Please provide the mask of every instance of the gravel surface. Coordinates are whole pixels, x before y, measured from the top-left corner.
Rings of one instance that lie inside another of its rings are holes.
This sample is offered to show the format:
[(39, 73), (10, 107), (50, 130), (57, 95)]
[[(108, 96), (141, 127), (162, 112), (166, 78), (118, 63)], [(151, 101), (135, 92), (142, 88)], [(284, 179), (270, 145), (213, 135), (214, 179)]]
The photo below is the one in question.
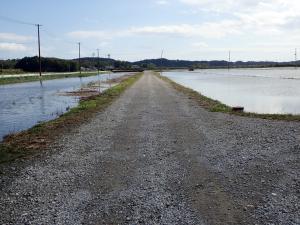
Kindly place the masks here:
[(239, 117), (220, 113), (207, 112), (186, 96), (174, 90), (166, 83), (147, 71), (144, 76), (103, 112), (98, 113), (89, 123), (83, 125), (71, 133), (65, 134), (51, 147), (51, 151), (45, 152), (30, 159), (20, 160), (9, 164), (1, 165), (0, 196), (0, 224), (154, 224), (265, 224), (300, 225), (300, 156), (300, 123), (272, 121)]

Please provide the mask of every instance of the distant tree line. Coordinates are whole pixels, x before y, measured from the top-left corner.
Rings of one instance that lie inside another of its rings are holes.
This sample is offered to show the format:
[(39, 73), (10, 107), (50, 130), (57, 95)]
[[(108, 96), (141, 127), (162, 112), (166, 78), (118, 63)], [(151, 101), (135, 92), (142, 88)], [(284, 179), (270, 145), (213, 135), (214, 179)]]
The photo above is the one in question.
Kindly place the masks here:
[[(73, 72), (79, 70), (79, 66), (78, 59), (72, 59), (68, 60), (55, 58), (47, 58), (41, 57), (42, 72)], [(81, 58), (81, 67), (86, 69), (95, 70), (99, 67), (100, 70), (104, 70), (108, 67), (112, 67), (118, 69), (129, 69), (132, 67), (132, 63), (125, 61), (103, 58), (98, 59), (94, 57)], [(0, 64), (0, 69), (15, 69), (19, 69), (25, 72), (39, 72), (39, 61), (37, 56), (34, 57), (25, 57), (21, 59), (4, 60), (0, 60), (1, 66)]]
[[(56, 58), (41, 58), (42, 72), (74, 72), (79, 70), (79, 66), (78, 59), (65, 60)], [(100, 70), (105, 70), (107, 66), (112, 66), (117, 69), (130, 69), (132, 64), (129, 62), (117, 60), (102, 58), (99, 59), (95, 58), (81, 58), (81, 67), (90, 69), (95, 70), (99, 67)], [(26, 72), (39, 72), (39, 62), (38, 57), (25, 57), (18, 60), (3, 60), (4, 65), (4, 69), (18, 69), (22, 70)]]
[[(54, 58), (41, 58), (42, 72), (73, 72), (78, 70), (77, 65), (74, 61), (70, 60), (66, 60)], [(25, 57), (17, 62), (15, 66), (16, 69), (20, 69), (26, 72), (38, 72), (39, 70), (39, 62), (38, 57)]]
[[(134, 62), (123, 61), (106, 58), (102, 58), (98, 59), (94, 57), (87, 57), (81, 59), (81, 67), (91, 70), (96, 70), (99, 65), (100, 70), (104, 70), (112, 67), (116, 69), (130, 69), (138, 66), (145, 69), (156, 69), (161, 67), (166, 68), (193, 68), (197, 69), (216, 68), (226, 68), (229, 62), (221, 60), (203, 61), (176, 60), (160, 59), (150, 59)], [(78, 71), (79, 69), (78, 59), (70, 59), (70, 60), (54, 58), (42, 58), (42, 72), (71, 72)], [(18, 69), (27, 72), (39, 72), (39, 64), (38, 57), (27, 57), (20, 59), (0, 60), (0, 69)], [(258, 61), (250, 61), (246, 62), (240, 61), (235, 62), (231, 62), (229, 63), (230, 67), (244, 68), (247, 67), (272, 67), (295, 66), (295, 62), (280, 62)], [(300, 61), (296, 63), (300, 66)]]
[[(91, 68), (95, 69), (98, 68), (98, 64), (99, 62), (99, 67), (101, 70), (105, 70), (105, 68), (111, 66), (117, 69), (130, 69), (132, 65), (132, 63), (125, 61), (117, 60), (106, 58), (98, 58), (100, 59), (93, 57), (87, 57), (81, 59), (81, 66), (85, 68)], [(78, 59), (73, 59), (74, 62), (78, 63)]]
[(10, 59), (6, 60), (0, 60), (1, 66), (0, 64), (1, 68), (0, 69), (15, 69), (15, 66), (18, 60), (19, 59)]
[[(162, 67), (165, 68), (192, 68), (196, 69), (219, 68), (227, 68), (229, 63), (229, 67), (240, 68), (263, 67), (280, 67), (295, 66), (295, 62), (283, 62), (261, 61), (249, 61), (245, 62), (241, 61), (233, 62), (228, 63), (228, 61), (222, 60), (200, 61), (179, 60), (157, 59), (146, 59), (148, 60), (144, 60), (133, 63), (145, 68), (151, 68), (149, 69)], [(300, 60), (296, 63), (300, 66)]]

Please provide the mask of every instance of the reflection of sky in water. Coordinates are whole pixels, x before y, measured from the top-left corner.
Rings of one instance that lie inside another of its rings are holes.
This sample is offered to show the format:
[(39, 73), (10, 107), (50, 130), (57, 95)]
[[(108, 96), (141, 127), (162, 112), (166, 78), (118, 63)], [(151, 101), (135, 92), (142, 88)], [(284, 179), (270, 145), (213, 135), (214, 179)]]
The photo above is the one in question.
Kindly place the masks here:
[(192, 72), (166, 72), (164, 75), (183, 85), (191, 88), (207, 96), (220, 101), (230, 106), (244, 106), (246, 111), (250, 112), (284, 114), (300, 114), (300, 69), (289, 68), (285, 69), (241, 69), (221, 70), (199, 70)]
[[(78, 103), (78, 97), (57, 95), (59, 92), (63, 92), (75, 90), (79, 88), (83, 85), (93, 81), (96, 81), (100, 78), (97, 76), (90, 76), (92, 77), (58, 79), (39, 82), (33, 82), (8, 85), (0, 85), (0, 141), (4, 135), (30, 128), (39, 122), (53, 119), (66, 111), (67, 107), (75, 107)], [(124, 75), (124, 73), (120, 73), (116, 74), (111, 74), (109, 78), (115, 78)], [(106, 80), (109, 76), (105, 74), (100, 76), (102, 80)]]

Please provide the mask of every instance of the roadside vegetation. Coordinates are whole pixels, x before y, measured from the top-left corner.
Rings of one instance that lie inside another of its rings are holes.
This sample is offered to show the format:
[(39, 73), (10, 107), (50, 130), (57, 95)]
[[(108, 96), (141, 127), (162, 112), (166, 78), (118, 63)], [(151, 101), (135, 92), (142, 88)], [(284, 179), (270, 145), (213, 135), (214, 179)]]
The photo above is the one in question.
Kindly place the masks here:
[(0, 75), (4, 75), (19, 74), (26, 74), (23, 70), (17, 69), (0, 69)]
[[(67, 74), (61, 73), (63, 74), (56, 74), (52, 75), (50, 74), (42, 75), (41, 77), (37, 75), (35, 76), (30, 76), (14, 77), (10, 77), (0, 78), (0, 85), (4, 85), (8, 84), (19, 83), (29, 82), (38, 81), (42, 80), (42, 81), (46, 80), (59, 79), (65, 78), (80, 77), (85, 77), (92, 76), (97, 74), (97, 72), (84, 72), (80, 74), (81, 73), (77, 72), (75, 73)], [(101, 71), (100, 73), (106, 73), (105, 71)]]
[[(19, 71), (25, 73), (35, 73), (39, 72), (39, 58), (36, 56), (32, 57), (25, 57), (21, 59), (0, 60), (0, 75), (8, 74), (14, 74), (13, 71)], [(83, 57), (85, 58), (81, 58), (81, 66), (82, 70), (95, 70), (99, 67), (100, 70), (106, 70), (107, 67), (112, 67), (116, 69), (131, 69), (133, 64), (129, 62), (117, 60), (107, 58), (87, 57)], [(41, 57), (41, 66), (42, 72), (74, 72), (79, 71), (78, 59), (61, 59), (57, 58)]]
[(211, 99), (211, 98), (205, 96), (200, 93), (189, 88), (183, 86), (177, 83), (166, 77), (162, 76), (158, 73), (155, 74), (161, 79), (167, 82), (172, 85), (175, 89), (185, 94), (190, 98), (196, 100), (199, 105), (208, 110), (212, 112), (219, 112), (231, 114), (241, 116), (255, 118), (259, 118), (273, 120), (294, 121), (300, 121), (300, 115), (282, 114), (260, 114), (256, 113), (240, 112), (234, 112), (231, 107), (224, 104), (219, 101)]
[(37, 125), (26, 131), (10, 135), (4, 138), (4, 141), (0, 145), (0, 163), (11, 161), (17, 158), (29, 156), (42, 150), (47, 149), (47, 146), (64, 133), (73, 129), (92, 118), (96, 113), (104, 109), (118, 97), (130, 86), (139, 79), (142, 73), (139, 73), (121, 81), (119, 84), (107, 90), (100, 94), (81, 101), (77, 107), (73, 108), (68, 112), (56, 119), (48, 122), (44, 122)]

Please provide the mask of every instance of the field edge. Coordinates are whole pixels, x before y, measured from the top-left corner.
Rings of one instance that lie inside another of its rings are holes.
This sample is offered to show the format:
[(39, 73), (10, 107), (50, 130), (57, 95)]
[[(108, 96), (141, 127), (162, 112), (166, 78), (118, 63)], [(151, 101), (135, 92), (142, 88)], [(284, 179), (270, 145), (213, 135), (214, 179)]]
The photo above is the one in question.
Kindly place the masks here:
[(194, 100), (202, 107), (212, 112), (218, 112), (225, 113), (238, 116), (254, 118), (258, 118), (272, 120), (285, 121), (289, 121), (300, 122), (300, 115), (284, 114), (261, 114), (257, 113), (241, 112), (236, 112), (232, 111), (232, 107), (226, 105), (219, 101), (215, 100), (203, 95), (200, 93), (194, 90), (177, 83), (169, 78), (161, 75), (157, 72), (155, 72), (155, 75), (159, 78), (165, 81), (178, 91), (185, 94), (190, 98)]
[(108, 107), (115, 100), (128, 88), (136, 82), (141, 77), (143, 73), (139, 73), (129, 77), (122, 81), (117, 85), (105, 91), (98, 96), (94, 96), (88, 99), (80, 101), (78, 106), (70, 109), (70, 111), (62, 115), (56, 119), (41, 123), (27, 130), (14, 134), (6, 136), (0, 144), (0, 163), (10, 162), (18, 158), (23, 158), (41, 150), (47, 149), (48, 146), (57, 138), (62, 134), (70, 131), (84, 123), (89, 121), (96, 113), (101, 111)]

